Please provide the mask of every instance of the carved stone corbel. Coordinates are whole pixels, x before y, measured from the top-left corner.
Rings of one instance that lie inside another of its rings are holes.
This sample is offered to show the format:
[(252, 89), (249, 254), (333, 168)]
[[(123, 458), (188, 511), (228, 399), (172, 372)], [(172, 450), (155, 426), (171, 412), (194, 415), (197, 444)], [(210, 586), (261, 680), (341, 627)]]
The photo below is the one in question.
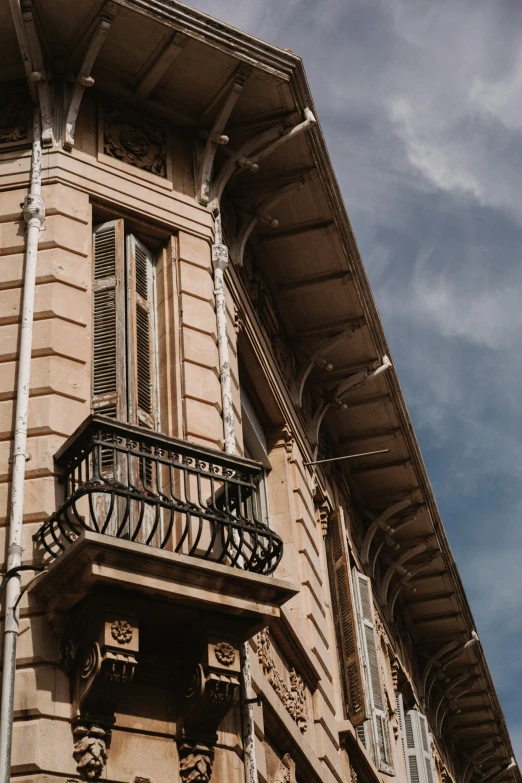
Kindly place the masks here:
[(113, 611), (97, 612), (86, 620), (79, 641), (68, 642), (72, 653), (67, 656), (68, 669), (72, 669), (73, 685), (73, 735), (75, 741), (73, 755), (77, 763), (77, 770), (83, 780), (97, 781), (104, 769), (118, 702), (125, 687), (131, 682), (137, 662), (136, 655), (138, 651), (139, 635), (136, 619), (126, 614), (122, 615)]
[(296, 764), (287, 752), (280, 761), (274, 777), (274, 783), (296, 783)]
[(178, 726), (178, 741), (179, 769), (181, 780), (185, 783), (208, 783), (211, 777), (218, 726), (234, 704), (240, 683), (240, 661), (239, 644), (234, 641), (225, 640), (203, 631), (203, 645), (199, 650), (199, 655), (193, 655), (194, 650), (189, 651), (188, 659), (196, 660), (189, 686), (183, 693)]

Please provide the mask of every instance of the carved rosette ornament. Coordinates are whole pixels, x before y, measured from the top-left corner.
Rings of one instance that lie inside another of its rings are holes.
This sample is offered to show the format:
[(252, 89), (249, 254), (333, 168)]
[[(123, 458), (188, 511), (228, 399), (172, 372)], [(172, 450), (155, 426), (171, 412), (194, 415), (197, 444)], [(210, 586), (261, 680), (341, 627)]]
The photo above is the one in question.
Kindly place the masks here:
[(166, 179), (167, 173), (166, 136), (165, 129), (148, 121), (144, 118), (131, 112), (104, 107), (103, 138), (103, 152), (109, 156)]
[(219, 642), (216, 646), (214, 651), (216, 658), (218, 662), (226, 666), (230, 666), (234, 662), (235, 658), (235, 650), (233, 646), (227, 642)]
[(123, 620), (117, 620), (112, 623), (111, 628), (111, 633), (113, 638), (120, 644), (129, 644), (132, 639), (132, 627), (127, 621)]

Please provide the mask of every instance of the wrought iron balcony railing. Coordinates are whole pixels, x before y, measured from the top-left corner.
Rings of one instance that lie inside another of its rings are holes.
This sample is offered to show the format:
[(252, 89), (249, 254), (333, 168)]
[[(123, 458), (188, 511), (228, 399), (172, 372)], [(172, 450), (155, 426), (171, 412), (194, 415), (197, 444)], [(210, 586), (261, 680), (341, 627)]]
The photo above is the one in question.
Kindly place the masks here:
[(282, 557), (282, 541), (261, 518), (260, 488), (263, 472), (259, 463), (197, 446), (138, 427), (118, 422), (102, 416), (90, 416), (55, 455), (55, 462), (63, 470), (64, 500), (57, 510), (39, 529), (33, 539), (55, 558), (85, 530), (108, 535), (204, 559), (261, 574), (271, 574)]

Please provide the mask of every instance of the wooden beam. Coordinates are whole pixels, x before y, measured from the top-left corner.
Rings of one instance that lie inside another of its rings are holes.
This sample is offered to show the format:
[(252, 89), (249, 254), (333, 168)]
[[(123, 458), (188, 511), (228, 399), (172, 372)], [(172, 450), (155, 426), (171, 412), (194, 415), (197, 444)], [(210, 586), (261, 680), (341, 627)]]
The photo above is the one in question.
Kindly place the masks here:
[(346, 446), (355, 443), (359, 443), (394, 436), (401, 432), (401, 427), (394, 427), (388, 428), (384, 427), (379, 429), (362, 431), (359, 433), (354, 433), (352, 436), (343, 438), (339, 441), (339, 446)]
[[(263, 242), (272, 242), (284, 238), (293, 237), (327, 229), (334, 225), (334, 220), (317, 220), (274, 229), (268, 233), (260, 237), (258, 241)], [(343, 275), (350, 275), (351, 280), (351, 274), (345, 271)]]
[(358, 316), (333, 323), (305, 330), (294, 335), (290, 338), (295, 342), (305, 342), (324, 338), (335, 335), (337, 333), (350, 327), (359, 328), (364, 321), (363, 316)]
[(462, 715), (470, 714), (474, 714), (478, 712), (487, 711), (491, 712), (493, 711), (490, 705), (475, 705), (470, 707), (461, 708), (458, 714), (456, 713), (450, 713), (448, 717), (459, 717)]
[(433, 579), (445, 577), (449, 576), (448, 572), (444, 570), (445, 571), (440, 571), (424, 574), (417, 576), (412, 577), (409, 583), (416, 583)]
[[(348, 397), (342, 401), (350, 408), (375, 405), (380, 403), (389, 401), (391, 397), (389, 393), (376, 394), (361, 397), (354, 397), (352, 398)], [(405, 490), (401, 490), (402, 493)]]
[(188, 40), (187, 36), (177, 31), (150, 67), (141, 78), (134, 90), (133, 97), (142, 100), (146, 99), (161, 80), (167, 71), (180, 56), (187, 44)]
[(259, 193), (265, 191), (271, 191), (297, 179), (307, 178), (316, 170), (315, 166), (295, 166), (284, 169), (278, 168), (256, 173), (255, 176), (242, 181), (240, 179), (234, 186), (234, 196), (241, 198), (241, 203), (237, 206), (245, 208), (244, 199), (254, 195), (254, 201), (259, 197)]
[(279, 300), (296, 297), (302, 294), (308, 294), (317, 290), (330, 283), (339, 281), (343, 284), (353, 279), (350, 272), (336, 272), (323, 275), (319, 275), (308, 278), (302, 278), (297, 281), (280, 286), (276, 293), (276, 298)]
[(462, 613), (453, 611), (454, 612), (449, 612), (441, 613), (430, 615), (420, 618), (415, 618), (411, 621), (413, 625), (421, 625), (436, 622), (441, 622), (447, 620), (462, 618)]
[(299, 115), (297, 111), (293, 110), (288, 112), (274, 112), (258, 115), (247, 121), (235, 122), (231, 122), (228, 127), (230, 131), (237, 131), (241, 132), (255, 130), (261, 130), (266, 127), (270, 127), (276, 124), (287, 124), (289, 128), (294, 123), (291, 121), (297, 121)]
[(402, 467), (407, 467), (411, 465), (411, 461), (408, 457), (407, 459), (400, 459), (364, 465), (359, 465), (351, 468), (350, 473), (353, 474), (358, 474)]
[(446, 600), (455, 596), (454, 592), (439, 592), (426, 595), (418, 596), (415, 594), (410, 594), (408, 600), (404, 602), (406, 606), (413, 605), (417, 605), (423, 603), (427, 603), (433, 601), (442, 600)]
[[(462, 725), (452, 725), (452, 731), (467, 731), (475, 729), (479, 727), (489, 726), (491, 725), (498, 726), (498, 720), (494, 719), (485, 719), (483, 720), (475, 721)], [(448, 718), (455, 719), (460, 717), (460, 713), (456, 713), (448, 716)]]
[(381, 364), (381, 360), (377, 358), (368, 358), (357, 362), (353, 362), (349, 364), (340, 366), (335, 366), (333, 370), (329, 372), (323, 371), (314, 375), (313, 377), (314, 381), (323, 383), (324, 384), (334, 380), (341, 380), (359, 371), (367, 369), (372, 370), (377, 369)]

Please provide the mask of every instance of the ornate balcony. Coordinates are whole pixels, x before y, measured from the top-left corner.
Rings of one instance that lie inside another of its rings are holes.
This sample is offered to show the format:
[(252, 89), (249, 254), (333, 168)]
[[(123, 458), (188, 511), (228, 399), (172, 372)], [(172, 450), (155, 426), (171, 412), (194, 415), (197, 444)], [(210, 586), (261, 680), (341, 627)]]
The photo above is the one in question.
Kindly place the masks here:
[(86, 531), (172, 552), (263, 575), (273, 574), (282, 556), (282, 541), (261, 518), (260, 487), (262, 468), (255, 462), (197, 446), (138, 427), (96, 415), (88, 418), (55, 455), (55, 462), (63, 471), (64, 501), (36, 533), (35, 540), (53, 558), (61, 554)]

